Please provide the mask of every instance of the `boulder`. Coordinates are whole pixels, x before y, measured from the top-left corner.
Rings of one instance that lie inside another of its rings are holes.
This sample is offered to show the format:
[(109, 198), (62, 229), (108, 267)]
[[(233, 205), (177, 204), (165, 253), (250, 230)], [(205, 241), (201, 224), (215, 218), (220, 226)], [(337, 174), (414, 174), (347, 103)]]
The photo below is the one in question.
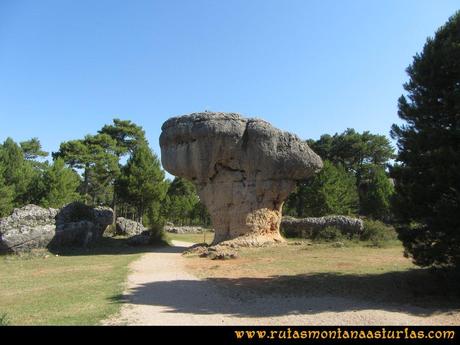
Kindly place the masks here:
[(284, 241), (279, 232), (283, 202), (296, 187), (296, 181), (310, 177), (322, 168), (321, 158), (311, 150), (307, 144), (294, 135), (275, 128), (265, 121), (258, 119), (246, 119), (235, 113), (215, 113), (205, 112), (171, 118), (163, 124), (160, 139), (161, 155), (163, 167), (171, 174), (185, 178), (194, 183), (201, 199), (209, 211), (215, 232), (214, 244), (230, 241), (239, 246), (260, 246)]
[(116, 221), (116, 235), (133, 236), (138, 235), (142, 233), (142, 232), (146, 230), (144, 226), (140, 223), (123, 217), (118, 217)]
[(55, 218), (58, 213), (58, 209), (48, 208), (44, 208), (34, 205), (27, 205), (21, 208), (16, 208), (10, 216), (0, 219), (0, 252), (16, 252), (29, 251), (34, 248), (44, 248), (51, 242), (55, 235)]
[(44, 208), (34, 205), (27, 205), (21, 208), (15, 209), (11, 215), (0, 220), (0, 252), (27, 252), (34, 248), (57, 248), (71, 246), (84, 247), (94, 243), (100, 239), (106, 229), (113, 222), (113, 212), (110, 208), (102, 207), (93, 208), (79, 203), (71, 203), (59, 210), (50, 208)]
[(107, 227), (113, 224), (114, 220), (114, 214), (113, 210), (109, 207), (103, 206), (98, 206), (93, 209), (94, 215), (94, 219), (95, 223), (101, 230), (103, 229), (102, 233), (103, 232), (107, 229)]
[(339, 229), (342, 233), (351, 235), (356, 234), (360, 234), (364, 228), (364, 224), (361, 219), (345, 216), (336, 216), (314, 217), (298, 219), (291, 217), (282, 217), (281, 228), (284, 234), (289, 237), (309, 238), (313, 237), (314, 233), (318, 232), (327, 227), (333, 226)]
[(48, 245), (51, 248), (74, 247), (86, 247), (97, 242), (102, 236), (101, 228), (95, 223), (87, 220), (81, 220), (83, 221), (56, 224), (55, 231), (55, 235)]
[(142, 246), (149, 245), (151, 242), (151, 233), (147, 230), (146, 230), (141, 233), (131, 236), (128, 240), (128, 244), (132, 246)]
[(109, 225), (113, 224), (113, 220), (114, 214), (112, 208), (100, 206), (96, 207), (92, 207), (79, 202), (74, 202), (68, 204), (59, 210), (56, 219), (57, 224), (64, 224), (83, 221), (87, 221), (93, 223), (100, 233), (101, 236)]

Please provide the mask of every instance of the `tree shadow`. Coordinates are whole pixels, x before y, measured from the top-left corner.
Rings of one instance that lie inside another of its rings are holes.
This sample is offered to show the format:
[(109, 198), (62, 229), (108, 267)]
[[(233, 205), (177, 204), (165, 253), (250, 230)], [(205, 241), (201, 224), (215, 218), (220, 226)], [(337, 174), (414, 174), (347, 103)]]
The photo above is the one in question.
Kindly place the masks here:
[(152, 282), (136, 287), (129, 294), (114, 296), (111, 301), (118, 303), (130, 303), (140, 305), (150, 305), (166, 307), (172, 312), (196, 314), (223, 314), (244, 317), (270, 317), (294, 314), (317, 314), (325, 312), (341, 312), (367, 310), (372, 309), (393, 312), (401, 312), (418, 316), (429, 316), (441, 313), (460, 311), (460, 291), (458, 281), (451, 281), (452, 277), (440, 275), (424, 269), (415, 269), (410, 271), (365, 275), (323, 273), (289, 276), (274, 276), (266, 278), (210, 278), (202, 280), (183, 280)]
[(52, 253), (64, 256), (111, 255), (124, 255), (144, 253), (154, 252), (173, 253), (180, 253), (187, 248), (171, 246), (166, 242), (161, 242), (156, 244), (137, 246), (129, 245), (129, 238), (113, 237), (103, 237), (94, 244), (84, 247), (66, 247), (58, 248), (51, 246), (47, 249)]

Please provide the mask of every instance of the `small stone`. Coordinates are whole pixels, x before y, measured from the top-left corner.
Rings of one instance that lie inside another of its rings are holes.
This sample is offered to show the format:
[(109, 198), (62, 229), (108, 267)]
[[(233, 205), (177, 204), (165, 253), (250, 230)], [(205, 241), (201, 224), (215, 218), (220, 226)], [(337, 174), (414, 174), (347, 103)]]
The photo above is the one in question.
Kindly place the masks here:
[(295, 242), (290, 242), (287, 244), (294, 246), (299, 246), (303, 244), (303, 242), (299, 241), (293, 241)]

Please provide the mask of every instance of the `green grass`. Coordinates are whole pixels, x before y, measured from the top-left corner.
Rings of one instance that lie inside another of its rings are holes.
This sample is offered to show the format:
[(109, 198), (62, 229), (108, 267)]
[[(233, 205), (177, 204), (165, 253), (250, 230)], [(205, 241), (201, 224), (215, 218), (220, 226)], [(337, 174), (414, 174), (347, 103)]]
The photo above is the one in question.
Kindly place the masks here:
[(205, 243), (211, 244), (213, 240), (214, 236), (214, 232), (206, 232), (202, 234), (181, 234), (167, 233), (165, 237), (169, 240), (174, 240), (193, 243), (202, 243), (207, 242)]
[(0, 326), (4, 326), (9, 325), (9, 321), (8, 317), (6, 313), (2, 313), (4, 314), (0, 314)]
[(4, 322), (13, 325), (94, 325), (118, 311), (121, 305), (114, 298), (122, 293), (128, 272), (128, 267), (131, 262), (139, 257), (144, 249), (134, 249), (123, 244), (122, 240), (110, 239), (105, 239), (104, 243), (99, 247), (88, 250), (72, 250), (57, 256), (46, 251), (35, 251), (26, 255), (9, 255), (0, 257), (0, 316), (5, 315)]

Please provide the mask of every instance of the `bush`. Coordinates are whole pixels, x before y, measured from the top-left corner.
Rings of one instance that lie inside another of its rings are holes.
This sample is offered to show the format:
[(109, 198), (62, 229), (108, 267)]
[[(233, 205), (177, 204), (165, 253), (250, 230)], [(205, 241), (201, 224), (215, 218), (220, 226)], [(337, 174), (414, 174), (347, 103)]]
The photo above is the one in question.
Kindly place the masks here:
[(374, 246), (381, 247), (388, 243), (389, 241), (393, 241), (397, 239), (397, 234), (395, 230), (392, 226), (387, 225), (380, 221), (370, 220), (364, 220), (364, 229), (360, 236), (360, 240), (365, 241), (369, 241)]
[(148, 231), (150, 236), (149, 244), (154, 244), (154, 245), (167, 243), (164, 232), (164, 224), (162, 223), (156, 223), (151, 225)]
[(337, 227), (329, 226), (320, 230), (316, 230), (312, 235), (312, 239), (316, 241), (323, 241), (328, 242), (339, 241), (344, 239), (344, 236), (341, 231)]
[(168, 243), (165, 237), (164, 228), (166, 220), (160, 215), (155, 212), (149, 208), (147, 216), (148, 227), (149, 239), (149, 244), (156, 245), (167, 245)]

